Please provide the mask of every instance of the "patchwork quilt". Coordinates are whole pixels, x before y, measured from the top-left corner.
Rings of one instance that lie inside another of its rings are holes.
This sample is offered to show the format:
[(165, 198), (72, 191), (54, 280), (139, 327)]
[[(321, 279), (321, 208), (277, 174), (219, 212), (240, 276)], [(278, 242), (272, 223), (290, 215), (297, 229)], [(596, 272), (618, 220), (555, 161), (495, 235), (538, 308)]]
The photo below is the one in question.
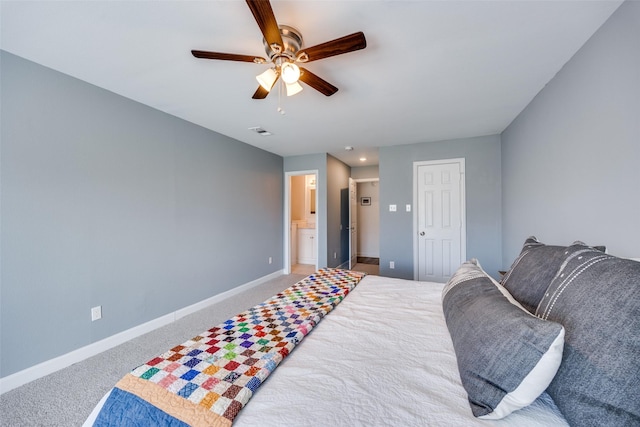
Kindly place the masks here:
[(94, 426), (229, 426), (257, 389), (294, 348), (357, 284), (366, 274), (347, 270), (333, 269), (321, 269), (282, 292), (217, 326), (210, 329), (138, 367), (121, 379), (112, 390), (96, 419)]

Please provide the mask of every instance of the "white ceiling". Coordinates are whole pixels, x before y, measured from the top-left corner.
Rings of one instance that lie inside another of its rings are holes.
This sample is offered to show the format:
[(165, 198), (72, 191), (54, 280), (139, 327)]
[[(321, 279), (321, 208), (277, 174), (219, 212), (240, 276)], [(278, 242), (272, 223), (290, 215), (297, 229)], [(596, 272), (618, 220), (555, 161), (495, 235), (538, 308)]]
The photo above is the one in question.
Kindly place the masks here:
[[(329, 152), (352, 166), (377, 164), (377, 147), (501, 133), (622, 2), (618, 1), (406, 1), (402, 0), (386, 1), (271, 1), (278, 24), (292, 25), (301, 31), (307, 47), (362, 30), (368, 40), (366, 49), (310, 63), (305, 67), (339, 88), (336, 94), (328, 98), (307, 86), (301, 94), (288, 98), (273, 92), (264, 100), (250, 99), (257, 87), (255, 76), (268, 67), (251, 63), (195, 59), (189, 52), (194, 49), (265, 56), (261, 33), (245, 1), (1, 1), (1, 45), (2, 49), (233, 138), (283, 156)], [(247, 129), (258, 125), (274, 134), (265, 138)], [(357, 159), (364, 154), (369, 160), (361, 164)], [(276, 111), (279, 105), (287, 112), (283, 116)], [(356, 148), (350, 153), (343, 149), (348, 145)]]

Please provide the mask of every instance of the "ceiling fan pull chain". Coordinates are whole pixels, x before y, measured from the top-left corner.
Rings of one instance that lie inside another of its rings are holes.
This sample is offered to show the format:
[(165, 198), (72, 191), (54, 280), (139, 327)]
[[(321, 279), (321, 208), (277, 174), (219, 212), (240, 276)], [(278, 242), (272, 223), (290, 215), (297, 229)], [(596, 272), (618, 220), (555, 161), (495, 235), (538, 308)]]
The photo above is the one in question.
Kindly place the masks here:
[(282, 80), (280, 80), (278, 90), (278, 106), (277, 110), (281, 115), (285, 115), (286, 114), (285, 110), (281, 107), (282, 95), (284, 83)]

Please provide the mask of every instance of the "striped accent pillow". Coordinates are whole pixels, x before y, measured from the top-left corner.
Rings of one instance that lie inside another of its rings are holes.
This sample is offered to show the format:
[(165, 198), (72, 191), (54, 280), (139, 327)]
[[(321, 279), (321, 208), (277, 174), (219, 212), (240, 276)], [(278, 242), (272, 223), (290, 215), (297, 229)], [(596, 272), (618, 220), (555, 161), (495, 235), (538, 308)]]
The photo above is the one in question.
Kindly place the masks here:
[(553, 378), (561, 361), (564, 341), (564, 328), (560, 324), (539, 319), (527, 311), (499, 284), (486, 274), (475, 259), (463, 264), (452, 277), (443, 290), (443, 309), (447, 325), (453, 342), (462, 383), (468, 395), (468, 399), (474, 416), (485, 419), (500, 419), (514, 411), (530, 404), (545, 390)]
[(640, 425), (640, 263), (605, 254), (592, 248), (575, 253), (567, 259), (552, 282), (540, 303), (537, 313), (541, 318), (559, 322), (566, 328), (566, 343), (561, 366), (548, 391), (569, 423), (578, 426), (621, 426)]

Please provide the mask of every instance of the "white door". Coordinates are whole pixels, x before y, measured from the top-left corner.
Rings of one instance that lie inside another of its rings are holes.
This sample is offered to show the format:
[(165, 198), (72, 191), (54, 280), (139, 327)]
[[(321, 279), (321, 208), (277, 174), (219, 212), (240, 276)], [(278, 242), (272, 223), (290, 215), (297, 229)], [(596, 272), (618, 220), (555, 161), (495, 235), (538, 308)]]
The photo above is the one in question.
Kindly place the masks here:
[(464, 204), (464, 158), (439, 161), (414, 163), (414, 167), (416, 219), (416, 231), (414, 248), (416, 249), (416, 280), (446, 282), (464, 260), (466, 256), (466, 245)]
[(351, 178), (349, 178), (349, 195), (350, 199), (349, 204), (349, 251), (350, 255), (349, 264), (349, 269), (353, 269), (357, 261), (357, 187), (357, 183)]

